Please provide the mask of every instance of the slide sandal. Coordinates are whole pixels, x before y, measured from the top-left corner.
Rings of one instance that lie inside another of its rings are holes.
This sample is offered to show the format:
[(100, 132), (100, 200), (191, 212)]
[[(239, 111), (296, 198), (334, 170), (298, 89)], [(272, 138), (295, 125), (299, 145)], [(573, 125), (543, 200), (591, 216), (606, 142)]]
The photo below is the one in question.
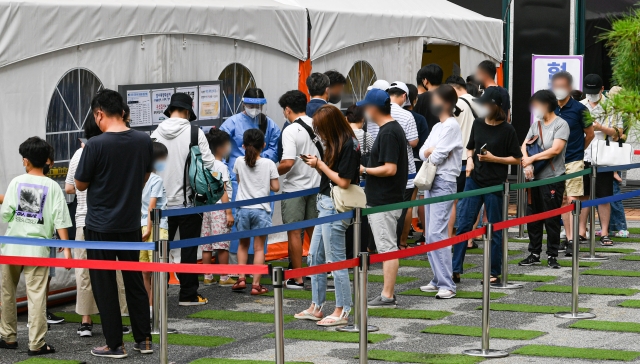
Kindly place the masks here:
[(311, 313), (307, 310), (305, 310), (300, 313), (294, 315), (294, 318), (301, 320), (320, 321), (323, 319), (318, 317), (317, 317)]
[[(317, 322), (318, 327), (319, 326), (327, 327), (338, 326), (343, 326), (348, 324), (348, 321), (347, 317), (325, 316), (321, 321)], [(333, 322), (322, 322), (326, 320), (333, 320)]]

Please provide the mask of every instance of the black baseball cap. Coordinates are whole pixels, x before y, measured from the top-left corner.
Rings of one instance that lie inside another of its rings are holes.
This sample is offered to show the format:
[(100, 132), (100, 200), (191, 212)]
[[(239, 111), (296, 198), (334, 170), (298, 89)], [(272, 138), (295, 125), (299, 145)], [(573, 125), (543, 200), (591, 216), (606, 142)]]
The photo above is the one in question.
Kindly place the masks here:
[(184, 93), (174, 93), (171, 98), (170, 103), (164, 113), (168, 117), (170, 117), (170, 111), (172, 107), (174, 107), (188, 110), (190, 113), (190, 117), (189, 121), (193, 121), (197, 120), (197, 116), (194, 112), (192, 105), (193, 105), (193, 100), (188, 94)]
[(473, 101), (480, 104), (494, 104), (502, 108), (502, 96), (500, 92), (497, 87), (489, 87), (484, 90), (482, 95), (478, 98), (474, 98)]
[(602, 90), (603, 84), (603, 80), (599, 75), (595, 74), (589, 74), (584, 77), (584, 81), (583, 92), (586, 94), (598, 94)]

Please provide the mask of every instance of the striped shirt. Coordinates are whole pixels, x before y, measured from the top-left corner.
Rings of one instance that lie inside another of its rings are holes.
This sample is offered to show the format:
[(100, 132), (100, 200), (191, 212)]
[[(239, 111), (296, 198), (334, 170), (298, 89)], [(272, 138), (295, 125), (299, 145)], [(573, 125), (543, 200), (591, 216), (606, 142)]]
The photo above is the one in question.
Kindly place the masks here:
[[(407, 144), (406, 146), (408, 155), (408, 174), (415, 174), (416, 170), (412, 148), (409, 143), (410, 141), (419, 140), (415, 119), (411, 113), (411, 112), (404, 109), (397, 104), (391, 102), (391, 115), (401, 126), (405, 133)], [(414, 180), (412, 178), (407, 181), (406, 189), (414, 189)]]

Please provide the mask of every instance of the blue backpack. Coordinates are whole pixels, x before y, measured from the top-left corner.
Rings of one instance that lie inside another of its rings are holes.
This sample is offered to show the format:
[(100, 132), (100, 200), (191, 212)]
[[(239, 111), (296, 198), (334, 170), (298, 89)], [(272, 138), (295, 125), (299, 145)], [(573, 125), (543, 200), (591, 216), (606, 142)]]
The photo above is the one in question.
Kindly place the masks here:
[[(185, 165), (183, 185), (184, 202), (185, 208), (190, 201), (194, 206), (211, 205), (218, 203), (225, 191), (224, 183), (221, 179), (222, 175), (218, 172), (212, 172), (204, 166), (201, 153), (198, 144), (198, 136), (199, 128), (196, 126), (191, 126), (190, 150)], [(187, 197), (187, 178), (191, 191), (191, 195)]]

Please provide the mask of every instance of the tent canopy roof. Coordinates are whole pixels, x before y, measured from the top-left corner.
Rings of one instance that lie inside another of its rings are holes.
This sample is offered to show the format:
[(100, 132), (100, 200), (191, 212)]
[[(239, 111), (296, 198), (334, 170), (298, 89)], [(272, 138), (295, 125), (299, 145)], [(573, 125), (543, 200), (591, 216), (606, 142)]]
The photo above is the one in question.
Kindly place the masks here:
[(0, 67), (33, 57), (63, 49), (104, 40), (155, 34), (192, 34), (225, 37), (263, 45), (280, 51), (302, 60), (307, 59), (307, 9), (312, 28), (310, 56), (312, 60), (353, 45), (383, 39), (422, 36), (457, 42), (478, 50), (498, 60), (502, 60), (502, 20), (488, 18), (444, 0), (322, 0), (128, 0), (0, 0)]

